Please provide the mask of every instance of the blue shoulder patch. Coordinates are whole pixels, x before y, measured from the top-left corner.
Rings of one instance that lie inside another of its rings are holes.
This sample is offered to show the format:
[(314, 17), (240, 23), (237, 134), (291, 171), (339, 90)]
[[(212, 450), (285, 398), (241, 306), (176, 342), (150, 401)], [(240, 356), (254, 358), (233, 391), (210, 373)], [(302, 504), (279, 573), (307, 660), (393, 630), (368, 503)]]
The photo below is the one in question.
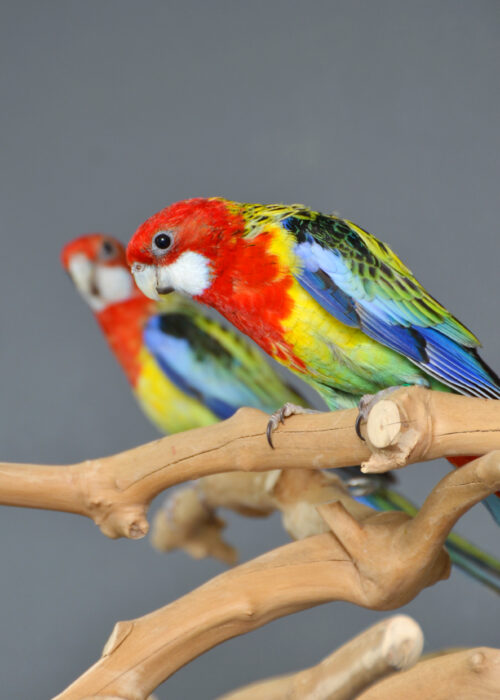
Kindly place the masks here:
[(303, 242), (297, 244), (294, 249), (295, 254), (304, 262), (304, 269), (297, 275), (297, 279), (315, 300), (332, 313), (342, 322), (353, 327), (359, 327), (360, 323), (353, 299), (336, 285), (327, 270), (335, 265), (335, 253), (330, 250), (324, 250), (313, 240), (311, 236), (307, 235)]

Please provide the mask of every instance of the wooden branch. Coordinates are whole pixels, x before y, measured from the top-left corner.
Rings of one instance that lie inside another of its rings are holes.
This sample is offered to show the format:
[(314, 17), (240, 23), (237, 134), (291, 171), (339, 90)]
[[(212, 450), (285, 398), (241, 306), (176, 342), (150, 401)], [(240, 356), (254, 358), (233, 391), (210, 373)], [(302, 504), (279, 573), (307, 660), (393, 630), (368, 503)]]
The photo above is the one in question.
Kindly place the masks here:
[[(130, 700), (127, 698), (121, 697), (121, 698), (115, 695), (112, 696), (108, 695), (93, 695), (80, 699), (83, 700)], [(156, 696), (150, 696), (146, 699), (149, 700), (156, 700)]]
[(334, 652), (317, 665), (299, 672), (255, 683), (220, 697), (220, 700), (284, 700), (351, 700), (370, 685), (395, 671), (412, 667), (417, 661), (423, 648), (423, 634), (418, 624), (408, 616), (398, 615), (383, 621), (369, 628)]
[[(112, 696), (108, 695), (93, 695), (80, 699), (83, 700), (129, 700), (128, 698), (122, 697), (121, 698), (115, 695)], [(155, 696), (150, 696), (146, 699), (149, 700), (156, 700)]]
[(217, 513), (217, 508), (225, 507), (246, 516), (263, 517), (277, 510), (281, 511), (284, 527), (293, 539), (299, 539), (328, 531), (328, 527), (315, 508), (318, 503), (340, 500), (351, 515), (361, 521), (373, 513), (373, 509), (359, 503), (351, 497), (346, 486), (338, 476), (329, 472), (300, 469), (294, 469), (289, 471), (277, 470), (266, 473), (245, 472), (225, 473), (199, 479), (193, 486), (176, 490), (167, 496), (162, 506), (155, 514), (151, 532), (151, 544), (160, 551), (167, 552), (179, 548), (195, 558), (212, 556), (228, 564), (235, 564), (238, 555), (237, 550), (223, 539), (224, 522)]
[(240, 471), (270, 471), (278, 468), (295, 469), (300, 468), (313, 469), (348, 466), (365, 462), (368, 471), (381, 471), (412, 462), (433, 459), (444, 455), (481, 454), (500, 447), (500, 401), (467, 398), (413, 387), (395, 392), (390, 400), (398, 409), (397, 436), (391, 427), (389, 445), (387, 436), (379, 438), (370, 426), (373, 410), (378, 422), (380, 417), (377, 403), (368, 417), (367, 432), (369, 439), (365, 444), (353, 431), (357, 409), (289, 418), (274, 436), (275, 449), (270, 449), (265, 437), (268, 416), (254, 409), (241, 409), (232, 418), (217, 425), (177, 434), (110, 457), (92, 460), (64, 467), (0, 463), (0, 504), (61, 510), (91, 517), (107, 536), (136, 538), (144, 536), (148, 530), (146, 511), (152, 499), (163, 490), (177, 484), (216, 473)]
[(372, 406), (366, 424), (366, 438), (371, 451), (368, 461), (363, 461), (361, 470), (367, 473), (383, 472), (403, 467), (410, 463), (429, 460), (444, 456), (479, 455), (497, 449), (500, 436), (500, 400), (474, 399), (416, 387), (397, 390)]
[[(224, 541), (222, 534), (226, 522), (216, 514), (215, 509), (211, 508), (204, 500), (199, 488), (193, 487), (188, 487), (174, 491), (166, 500), (155, 516), (151, 533), (151, 544), (160, 551), (167, 552), (177, 549), (182, 549), (195, 559), (211, 556), (229, 565), (234, 564), (238, 557), (237, 550)], [(241, 476), (251, 476), (245, 474)]]
[[(424, 506), (424, 517), (412, 519), (399, 512), (373, 514), (360, 523), (339, 503), (320, 505), (318, 509), (332, 531), (284, 546), (224, 573), (169, 605), (141, 618), (117, 624), (100, 660), (56, 699), (76, 700), (86, 696), (105, 695), (141, 700), (177, 669), (208, 649), (234, 636), (247, 632), (282, 616), (328, 601), (343, 600), (377, 610), (394, 609), (410, 601), (425, 587), (447, 577), (450, 569), (449, 558), (442, 546), (444, 539), (462, 512), (500, 487), (500, 451), (478, 459), (442, 479)], [(439, 527), (429, 529), (428, 524), (434, 517)]]
[(357, 700), (387, 700), (387, 698), (403, 698), (407, 700), (421, 700), (426, 697), (435, 700), (465, 699), (484, 700), (499, 698), (500, 678), (500, 650), (483, 647), (444, 655), (422, 661), (411, 669), (395, 675), (377, 683), (357, 697)]

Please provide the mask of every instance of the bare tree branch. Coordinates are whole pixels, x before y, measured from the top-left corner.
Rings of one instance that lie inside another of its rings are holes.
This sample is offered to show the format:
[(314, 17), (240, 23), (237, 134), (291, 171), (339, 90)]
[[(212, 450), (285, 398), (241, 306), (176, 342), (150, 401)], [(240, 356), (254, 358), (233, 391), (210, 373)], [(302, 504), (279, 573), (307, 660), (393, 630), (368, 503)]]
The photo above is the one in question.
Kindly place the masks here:
[[(272, 620), (315, 605), (335, 600), (349, 601), (364, 607), (381, 610), (394, 609), (410, 601), (422, 590), (449, 575), (450, 560), (442, 546), (444, 538), (463, 511), (500, 487), (500, 451), (469, 463), (459, 471), (450, 472), (438, 485), (439, 497), (433, 492), (424, 506), (427, 517), (413, 520), (401, 512), (376, 513), (359, 522), (338, 502), (317, 507), (332, 531), (284, 546), (224, 573), (167, 606), (141, 618), (117, 624), (105, 648), (101, 659), (59, 696), (56, 700), (76, 700), (86, 696), (105, 695), (142, 700), (172, 673), (206, 650), (228, 639), (261, 626)], [(428, 518), (437, 517), (442, 525), (435, 532), (427, 528)]]
[(408, 616), (399, 615), (383, 621), (367, 629), (327, 657), (317, 665), (299, 672), (259, 682), (220, 697), (219, 700), (284, 700), (354, 700), (358, 694), (373, 683), (394, 672), (414, 666), (420, 656), (423, 645), (423, 634), (417, 623)]
[[(137, 538), (144, 536), (148, 530), (146, 511), (152, 499), (164, 489), (186, 481), (221, 472), (248, 471), (264, 472), (279, 469), (314, 469), (348, 466), (366, 462), (366, 471), (383, 471), (412, 462), (433, 459), (442, 455), (481, 454), (500, 448), (500, 401), (461, 397), (414, 387), (395, 392), (390, 399), (376, 404), (368, 418), (366, 444), (353, 431), (357, 410), (291, 417), (274, 435), (275, 449), (270, 448), (264, 436), (268, 416), (254, 409), (241, 409), (230, 419), (220, 424), (171, 436), (116, 455), (67, 466), (0, 464), (0, 504), (61, 510), (91, 517), (107, 536)], [(386, 415), (391, 424), (380, 433), (380, 422)], [(395, 421), (394, 406), (400, 418)], [(387, 414), (387, 404), (393, 404)]]
[(237, 550), (223, 540), (224, 520), (216, 513), (219, 507), (229, 508), (243, 515), (263, 518), (278, 509), (282, 513), (283, 525), (292, 538), (299, 539), (328, 531), (328, 527), (316, 508), (316, 504), (340, 500), (354, 517), (361, 521), (373, 513), (373, 509), (361, 504), (351, 497), (345, 485), (339, 477), (330, 472), (300, 469), (287, 470), (278, 470), (265, 473), (249, 472), (237, 472), (214, 475), (199, 480), (192, 485), (175, 490), (167, 496), (161, 508), (156, 512), (151, 533), (151, 542), (159, 551), (166, 552), (179, 548), (195, 558), (212, 556), (228, 564), (235, 564), (238, 555)]
[(500, 679), (500, 650), (482, 647), (443, 655), (421, 661), (411, 669), (395, 675), (377, 683), (357, 697), (357, 700), (386, 700), (390, 698), (404, 698), (404, 700), (421, 700), (426, 697), (435, 700), (467, 700), (494, 700), (499, 697)]

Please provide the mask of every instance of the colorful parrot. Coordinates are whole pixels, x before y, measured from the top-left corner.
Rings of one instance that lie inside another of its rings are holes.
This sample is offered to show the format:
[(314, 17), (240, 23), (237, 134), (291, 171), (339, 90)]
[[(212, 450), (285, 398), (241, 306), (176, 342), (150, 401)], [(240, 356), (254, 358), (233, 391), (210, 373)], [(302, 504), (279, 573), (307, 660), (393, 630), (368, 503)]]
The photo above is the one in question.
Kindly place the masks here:
[[(175, 203), (149, 218), (140, 226), (129, 243), (126, 255), (139, 288), (149, 297), (158, 301), (174, 289), (216, 309), (274, 358), (309, 382), (332, 409), (357, 406), (363, 396), (401, 385), (416, 385), (478, 397), (500, 399), (500, 380), (478, 355), (479, 340), (423, 288), (412, 273), (388, 246), (352, 222), (334, 215), (325, 215), (302, 206), (243, 204), (219, 198), (198, 198)], [(500, 500), (493, 495), (484, 502), (500, 525)], [(296, 407), (286, 408), (288, 416)]]
[[(306, 400), (300, 397), (283, 382), (254, 347), (207, 316), (200, 306), (173, 294), (160, 301), (152, 301), (139, 292), (125, 261), (125, 250), (121, 243), (110, 236), (97, 233), (82, 236), (68, 243), (62, 250), (62, 263), (83, 298), (91, 307), (105, 337), (123, 369), (144, 412), (162, 433), (172, 433), (210, 424), (229, 415), (240, 406), (251, 405), (268, 412), (273, 411), (284, 401)], [(413, 515), (417, 508), (400, 494), (388, 488), (389, 479), (378, 476), (360, 476), (357, 469), (338, 470), (349, 486), (354, 485), (356, 498), (378, 510), (402, 510)], [(471, 576), (500, 593), (500, 563), (453, 532), (448, 538), (446, 546), (454, 563)]]
[(67, 270), (81, 295), (91, 308), (112, 350), (122, 367), (142, 409), (162, 433), (172, 433), (208, 425), (229, 417), (241, 406), (250, 406), (272, 413), (282, 402), (305, 400), (279, 377), (259, 351), (242, 336), (223, 326), (211, 317), (198, 305), (175, 294), (159, 302), (148, 300), (137, 288), (125, 260), (125, 247), (112, 237), (97, 233), (85, 235), (67, 244), (61, 254), (63, 267)]

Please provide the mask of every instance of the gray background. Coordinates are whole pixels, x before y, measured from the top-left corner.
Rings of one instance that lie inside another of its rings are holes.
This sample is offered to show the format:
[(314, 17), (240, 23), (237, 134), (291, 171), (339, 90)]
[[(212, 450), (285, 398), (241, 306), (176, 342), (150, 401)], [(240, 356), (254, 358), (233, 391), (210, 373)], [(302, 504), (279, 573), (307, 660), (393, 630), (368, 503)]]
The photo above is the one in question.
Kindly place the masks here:
[[(326, 211), (336, 209), (391, 244), (427, 287), (483, 339), (485, 358), (499, 371), (500, 339), (498, 328), (499, 47), (500, 5), (496, 0), (421, 2), (384, 1), (306, 2), (134, 2), (130, 0), (37, 2), (3, 0), (0, 25), (2, 177), (0, 283), (1, 334), (0, 455), (2, 460), (65, 463), (119, 451), (157, 436), (137, 409), (122, 375), (105, 347), (92, 318), (60, 269), (58, 258), (62, 243), (87, 230), (101, 230), (127, 238), (144, 218), (174, 200), (197, 195), (223, 195), (237, 200), (301, 202)], [(115, 621), (141, 615), (174, 599), (223, 569), (215, 561), (195, 562), (178, 553), (163, 558), (147, 542), (109, 541), (86, 519), (64, 514), (0, 508), (0, 697), (45, 699), (61, 690), (96, 658)], [(210, 698), (244, 683), (311, 664), (382, 615), (335, 603), (279, 621), (214, 649), (176, 674), (158, 693), (158, 698)], [(424, 592), (406, 608), (424, 627), (428, 650), (451, 645), (499, 645), (498, 598), (454, 572), (450, 580)], [(230, 536), (246, 559), (287, 540), (278, 518), (257, 523), (230, 516)], [(459, 530), (498, 554), (498, 531), (480, 506), (463, 518)], [(407, 469), (402, 477), (408, 494), (421, 499), (448, 468), (442, 463)]]

